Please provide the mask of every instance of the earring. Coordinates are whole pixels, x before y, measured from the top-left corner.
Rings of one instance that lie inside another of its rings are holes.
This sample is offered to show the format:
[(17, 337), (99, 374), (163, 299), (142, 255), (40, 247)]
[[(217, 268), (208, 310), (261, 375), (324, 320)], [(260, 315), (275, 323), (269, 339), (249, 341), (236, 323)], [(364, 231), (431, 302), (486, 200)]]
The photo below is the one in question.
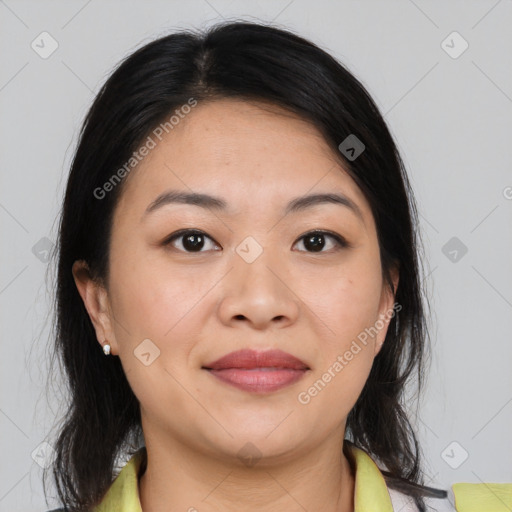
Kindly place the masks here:
[(111, 348), (109, 344), (105, 344), (104, 346), (103, 344), (103, 351), (105, 355), (109, 355), (110, 354), (110, 350)]

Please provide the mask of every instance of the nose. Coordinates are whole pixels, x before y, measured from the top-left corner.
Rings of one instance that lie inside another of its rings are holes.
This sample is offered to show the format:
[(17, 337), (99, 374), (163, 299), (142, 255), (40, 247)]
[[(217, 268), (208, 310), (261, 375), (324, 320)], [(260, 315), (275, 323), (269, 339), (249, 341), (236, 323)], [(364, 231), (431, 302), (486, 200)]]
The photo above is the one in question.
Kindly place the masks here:
[(280, 328), (288, 326), (297, 321), (301, 302), (298, 296), (293, 292), (293, 285), (290, 281), (290, 276), (283, 264), (277, 262), (276, 258), (270, 259), (269, 251), (265, 250), (253, 263), (248, 263), (236, 254), (234, 258), (234, 267), (225, 277), (222, 289), (222, 297), (217, 311), (223, 324), (233, 327), (242, 322), (246, 323), (254, 329), (263, 330), (276, 327)]

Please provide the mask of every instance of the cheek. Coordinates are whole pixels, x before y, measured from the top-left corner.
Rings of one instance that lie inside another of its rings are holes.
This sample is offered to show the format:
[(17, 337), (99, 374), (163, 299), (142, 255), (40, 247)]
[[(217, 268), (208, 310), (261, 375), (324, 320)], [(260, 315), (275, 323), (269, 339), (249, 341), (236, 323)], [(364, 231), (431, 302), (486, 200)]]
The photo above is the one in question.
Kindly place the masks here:
[(309, 407), (310, 413), (318, 407), (318, 414), (326, 416), (334, 422), (347, 415), (355, 403), (363, 388), (372, 366), (374, 357), (373, 327), (378, 318), (382, 279), (380, 268), (380, 261), (373, 252), (366, 257), (361, 254), (346, 263), (330, 270), (325, 269), (314, 277), (308, 294), (304, 288), (302, 292), (309, 309), (314, 313), (311, 317), (315, 326), (317, 342), (317, 358), (318, 364), (307, 383), (302, 387), (303, 395), (298, 397), (298, 402)]
[(170, 409), (186, 410), (189, 397), (181, 385), (191, 371), (189, 354), (198, 340), (199, 326), (195, 312), (200, 305), (199, 300), (211, 286), (206, 282), (196, 282), (186, 273), (172, 273), (146, 259), (133, 265), (118, 266), (116, 271), (112, 275), (112, 283), (116, 283), (112, 290), (113, 304), (115, 315), (114, 329), (119, 348), (119, 354), (125, 374), (134, 393), (145, 410), (160, 411), (156, 416), (161, 418), (163, 427), (165, 422), (163, 419)]
[(304, 383), (297, 398), (298, 402), (305, 407), (305, 412), (315, 423), (319, 421), (324, 425), (339, 424), (349, 413), (355, 404), (368, 378), (374, 359), (374, 343), (371, 336), (371, 326), (375, 323), (379, 299), (378, 290), (370, 279), (359, 279), (352, 276), (339, 279), (336, 285), (332, 286), (327, 300), (323, 304), (323, 308), (317, 308), (315, 312), (321, 320), (317, 321), (317, 364), (308, 381)]
[(154, 339), (162, 350), (185, 329), (190, 333), (191, 322), (194, 318), (193, 311), (214, 281), (212, 276), (191, 267), (171, 267), (161, 258), (153, 258), (146, 253), (139, 258), (135, 253), (130, 261), (126, 261), (116, 267), (112, 275), (112, 283), (116, 283), (112, 290), (113, 302), (116, 313), (116, 319), (123, 320), (126, 324), (126, 329), (120, 331), (121, 341), (130, 344), (139, 342), (146, 338)]
[(299, 288), (298, 293), (310, 310), (314, 313), (313, 317), (318, 330), (318, 340), (325, 340), (327, 350), (332, 349), (342, 350), (363, 331), (373, 325), (378, 318), (380, 301), (382, 289), (382, 277), (379, 258), (375, 250), (364, 253), (355, 253), (346, 259), (340, 264), (326, 267), (312, 274), (304, 271), (300, 275), (308, 277), (301, 277), (297, 275), (294, 281)]

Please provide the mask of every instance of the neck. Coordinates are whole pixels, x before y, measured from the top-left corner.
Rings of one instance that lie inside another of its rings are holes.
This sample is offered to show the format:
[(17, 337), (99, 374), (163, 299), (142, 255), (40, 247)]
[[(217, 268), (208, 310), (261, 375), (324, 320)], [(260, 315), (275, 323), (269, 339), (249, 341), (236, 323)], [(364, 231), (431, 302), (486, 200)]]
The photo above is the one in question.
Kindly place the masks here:
[(154, 442), (150, 436), (146, 436), (147, 462), (146, 469), (139, 479), (139, 493), (143, 512), (162, 512), (170, 510), (182, 510), (192, 512), (234, 512), (239, 510), (264, 512), (318, 510), (326, 512), (352, 512), (354, 508), (354, 476), (349, 462), (343, 453), (342, 447), (343, 439), (338, 436), (329, 439), (321, 446), (302, 454), (279, 461), (262, 458), (246, 465), (237, 457), (224, 457), (211, 454), (199, 453), (190, 447), (180, 443), (163, 444)]

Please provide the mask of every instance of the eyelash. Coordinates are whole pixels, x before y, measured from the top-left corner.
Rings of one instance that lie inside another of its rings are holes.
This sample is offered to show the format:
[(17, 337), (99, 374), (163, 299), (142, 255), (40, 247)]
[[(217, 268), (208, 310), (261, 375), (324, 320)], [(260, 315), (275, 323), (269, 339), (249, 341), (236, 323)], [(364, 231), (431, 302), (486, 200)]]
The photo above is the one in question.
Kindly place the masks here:
[[(343, 249), (352, 247), (343, 237), (330, 231), (322, 230), (313, 230), (306, 233), (300, 237), (293, 245), (309, 236), (318, 235), (322, 235), (333, 239), (337, 247), (333, 250), (336, 252)], [(163, 245), (165, 246), (170, 245), (175, 240), (190, 234), (197, 235), (201, 235), (213, 241), (215, 244), (221, 246), (217, 242), (210, 237), (205, 232), (195, 229), (184, 229), (174, 233), (164, 240)], [(178, 249), (178, 251), (188, 254), (199, 254), (206, 251), (189, 251)], [(318, 253), (328, 253), (333, 251), (331, 250), (325, 251), (321, 249)], [(310, 254), (317, 254), (318, 252), (311, 251), (299, 251), (302, 252), (307, 252)]]

